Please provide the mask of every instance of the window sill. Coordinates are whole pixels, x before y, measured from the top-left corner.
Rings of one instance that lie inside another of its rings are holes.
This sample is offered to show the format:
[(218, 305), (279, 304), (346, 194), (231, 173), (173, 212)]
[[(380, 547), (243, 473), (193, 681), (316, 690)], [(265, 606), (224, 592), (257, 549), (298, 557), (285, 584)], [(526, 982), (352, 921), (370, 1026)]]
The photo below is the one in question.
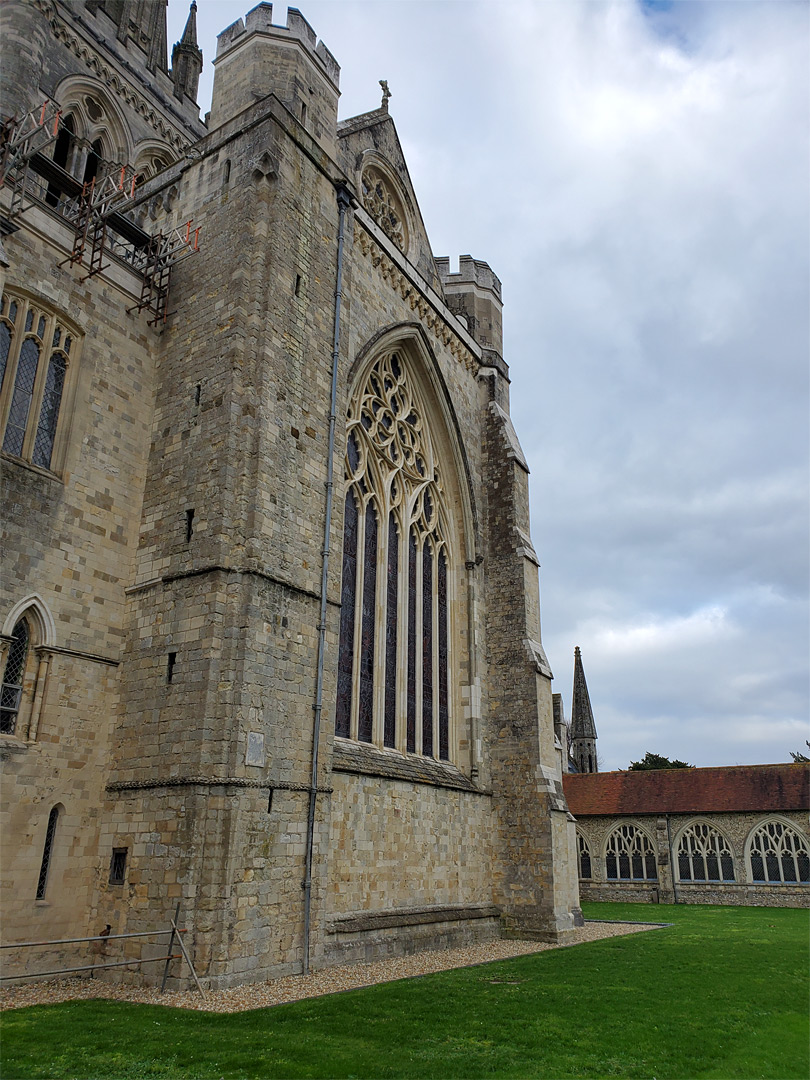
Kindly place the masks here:
[(382, 749), (372, 744), (360, 743), (335, 736), (332, 771), (374, 776), (489, 795), (492, 793), (478, 787), (453, 764), (417, 755), (406, 755), (392, 749)]
[(52, 482), (61, 484), (63, 482), (60, 476), (50, 470), (9, 454), (4, 451), (0, 451), (0, 458), (4, 461), (24, 469)]
[(0, 760), (4, 759), (10, 756), (27, 752), (29, 748), (29, 744), (15, 735), (4, 733), (0, 733)]

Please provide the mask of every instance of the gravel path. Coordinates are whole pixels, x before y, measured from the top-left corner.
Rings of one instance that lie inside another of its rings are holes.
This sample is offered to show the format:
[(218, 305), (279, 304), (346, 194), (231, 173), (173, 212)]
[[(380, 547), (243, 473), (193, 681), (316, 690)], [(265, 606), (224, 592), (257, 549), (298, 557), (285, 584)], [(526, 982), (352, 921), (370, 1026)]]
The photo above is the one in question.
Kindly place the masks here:
[(656, 928), (660, 924), (592, 922), (574, 931), (563, 946), (524, 940), (502, 940), (460, 948), (420, 952), (410, 956), (328, 968), (312, 973), (308, 976), (294, 975), (264, 983), (206, 992), (205, 1001), (197, 991), (167, 991), (162, 994), (156, 989), (109, 985), (96, 980), (76, 978), (0, 988), (0, 1011), (38, 1004), (50, 1004), (71, 1000), (109, 999), (215, 1012), (236, 1012), (267, 1007), (298, 1000), (451, 969), (482, 964), (489, 962)]

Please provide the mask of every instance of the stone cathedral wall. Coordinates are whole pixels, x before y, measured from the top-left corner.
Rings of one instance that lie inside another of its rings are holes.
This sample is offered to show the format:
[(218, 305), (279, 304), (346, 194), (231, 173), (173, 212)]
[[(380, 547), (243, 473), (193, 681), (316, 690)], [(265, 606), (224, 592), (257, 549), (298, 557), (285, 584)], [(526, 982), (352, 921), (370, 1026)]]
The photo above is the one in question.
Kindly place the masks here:
[[(63, 265), (74, 231), (37, 208), (26, 213), (26, 228), (3, 238), (11, 266), (5, 274), (5, 291), (66, 322), (74, 335), (62, 407), (71, 410), (70, 425), (59, 433), (50, 470), (0, 457), (3, 497), (3, 573), (0, 577), (0, 625), (15, 606), (36, 594), (53, 622), (51, 631), (32, 640), (39, 663), (29, 664), (15, 734), (3, 736), (0, 747), (3, 769), (3, 835), (16, 841), (4, 844), (2, 905), (5, 919), (19, 939), (42, 940), (89, 933), (94, 919), (94, 892), (98, 875), (109, 870), (110, 850), (99, 846), (101, 807), (119, 701), (118, 682), (125, 632), (126, 586), (131, 583), (150, 429), (157, 334), (139, 316), (120, 316), (139, 297), (140, 280), (118, 264), (102, 279), (91, 279)], [(62, 882), (58, 904), (49, 893), (39, 901), (36, 896), (50, 811), (59, 806), (51, 879)], [(8, 968), (40, 959), (29, 955), (7, 957)]]

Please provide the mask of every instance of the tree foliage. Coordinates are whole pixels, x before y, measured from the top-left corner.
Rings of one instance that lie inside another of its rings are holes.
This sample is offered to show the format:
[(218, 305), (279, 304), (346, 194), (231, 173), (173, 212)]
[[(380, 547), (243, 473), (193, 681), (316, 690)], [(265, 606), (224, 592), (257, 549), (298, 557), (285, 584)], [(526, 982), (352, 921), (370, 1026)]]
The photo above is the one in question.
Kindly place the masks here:
[(667, 757), (653, 753), (647, 752), (642, 760), (630, 763), (629, 770), (633, 771), (644, 770), (679, 769), (690, 768), (695, 768), (691, 764), (677, 759), (671, 760)]

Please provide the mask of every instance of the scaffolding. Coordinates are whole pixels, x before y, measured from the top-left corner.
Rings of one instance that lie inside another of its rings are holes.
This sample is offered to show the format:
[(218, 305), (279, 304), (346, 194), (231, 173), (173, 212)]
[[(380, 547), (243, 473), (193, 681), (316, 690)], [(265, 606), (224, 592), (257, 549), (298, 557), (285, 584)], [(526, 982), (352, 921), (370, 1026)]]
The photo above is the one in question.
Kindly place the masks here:
[(47, 204), (69, 223), (74, 233), (70, 253), (62, 263), (84, 268), (86, 280), (108, 268), (110, 255), (120, 258), (142, 277), (140, 297), (127, 311), (147, 311), (150, 325), (165, 322), (169, 315), (168, 302), (172, 269), (181, 261), (199, 251), (200, 228), (190, 219), (182, 225), (151, 234), (136, 224), (132, 212), (143, 199), (136, 192), (139, 176), (130, 165), (113, 165), (83, 184), (43, 152), (57, 138), (62, 111), (55, 101), (47, 98), (40, 107), (27, 113), (20, 121), (14, 116), (0, 125), (0, 189), (7, 183), (12, 192), (10, 209), (6, 216), (10, 221), (37, 203)]
[(200, 227), (193, 228), (193, 220), (189, 219), (181, 228), (175, 228), (166, 233), (160, 232), (152, 236), (143, 256), (140, 268), (142, 275), (141, 295), (139, 301), (126, 310), (130, 311), (146, 309), (152, 316), (148, 321), (151, 326), (166, 320), (169, 314), (168, 304), (171, 270), (178, 263), (199, 250)]
[(103, 174), (84, 183), (80, 195), (63, 203), (60, 211), (74, 226), (74, 240), (70, 256), (64, 261), (73, 266), (77, 264), (84, 266), (87, 270), (86, 278), (93, 276), (109, 266), (104, 260), (108, 226), (112, 213), (123, 211), (134, 196), (137, 177), (134, 170), (122, 165), (120, 172)]
[(12, 219), (22, 214), (26, 208), (25, 197), (29, 187), (28, 181), (33, 159), (52, 143), (57, 136), (62, 113), (56, 102), (46, 98), (42, 105), (29, 111), (20, 120), (14, 115), (0, 124), (0, 189), (5, 185), (7, 178), (14, 177), (11, 205), (7, 216)]

